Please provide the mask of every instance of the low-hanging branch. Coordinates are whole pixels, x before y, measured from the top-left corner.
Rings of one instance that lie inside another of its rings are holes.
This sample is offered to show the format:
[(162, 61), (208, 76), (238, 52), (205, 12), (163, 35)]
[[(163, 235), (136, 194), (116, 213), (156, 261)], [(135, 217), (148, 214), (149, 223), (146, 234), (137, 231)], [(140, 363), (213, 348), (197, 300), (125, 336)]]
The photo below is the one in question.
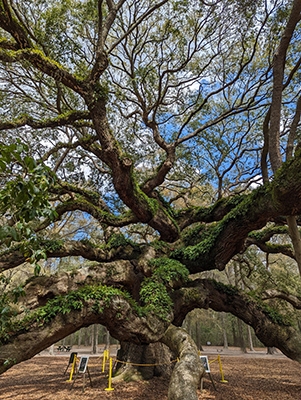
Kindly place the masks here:
[[(20, 313), (17, 320), (9, 328), (8, 335), (2, 337), (0, 373), (12, 366), (13, 359), (18, 362), (28, 359), (40, 351), (82, 327), (95, 323), (101, 323), (108, 327), (113, 336), (120, 340), (131, 341), (135, 343), (146, 343), (161, 340), (165, 343), (170, 342), (168, 335), (174, 330), (170, 324), (180, 325), (188, 312), (195, 308), (210, 308), (216, 311), (230, 312), (238, 317), (253, 327), (258, 338), (267, 346), (275, 346), (292, 359), (301, 362), (301, 353), (300, 349), (301, 335), (299, 329), (295, 327), (288, 317), (281, 315), (278, 311), (243, 293), (234, 287), (222, 284), (213, 280), (201, 279), (188, 282), (170, 293), (173, 300), (173, 311), (166, 309), (167, 313), (164, 318), (153, 309), (144, 316), (143, 309), (129, 295), (136, 283), (140, 287), (139, 278), (134, 270), (134, 266), (127, 262), (127, 268), (116, 262), (115, 266), (120, 271), (128, 270), (128, 275), (118, 278), (117, 270), (111, 274), (103, 268), (99, 271), (92, 268), (76, 272), (72, 280), (70, 274), (63, 273), (59, 276), (53, 277), (37, 277), (31, 280), (24, 288), (25, 295), (19, 299), (18, 308), (23, 309), (24, 319)], [(93, 280), (98, 281), (101, 275), (103, 283), (110, 280), (112, 284), (123, 286), (127, 282), (128, 292), (102, 284), (93, 285)], [(33, 345), (28, 347), (28, 341), (34, 337)], [(192, 351), (193, 358), (198, 353)], [(174, 341), (170, 346), (177, 346)], [(148, 310), (147, 302), (144, 310)], [(165, 330), (170, 326), (171, 331)]]
[(56, 117), (43, 120), (34, 120), (31, 116), (27, 115), (23, 115), (16, 119), (11, 121), (0, 121), (0, 131), (10, 129), (14, 129), (26, 126), (37, 129), (54, 128), (63, 126), (74, 125), (74, 123), (83, 120), (89, 120), (90, 118), (89, 112), (83, 111), (71, 111), (64, 114), (60, 115)]
[[(130, 259), (137, 256), (139, 252), (138, 248), (134, 246), (129, 242), (127, 244), (123, 243), (122, 245), (114, 247), (106, 246), (108, 247), (96, 247), (87, 241), (78, 241), (66, 240), (62, 241), (58, 240), (48, 240), (44, 239), (40, 244), (40, 249), (45, 249), (45, 252), (48, 258), (58, 258), (76, 256), (81, 256), (87, 260), (101, 262), (109, 262), (118, 258), (125, 259)], [(25, 256), (23, 249), (25, 244), (13, 246), (9, 249), (0, 253), (0, 272), (2, 272), (16, 267), (28, 261), (30, 254)]]

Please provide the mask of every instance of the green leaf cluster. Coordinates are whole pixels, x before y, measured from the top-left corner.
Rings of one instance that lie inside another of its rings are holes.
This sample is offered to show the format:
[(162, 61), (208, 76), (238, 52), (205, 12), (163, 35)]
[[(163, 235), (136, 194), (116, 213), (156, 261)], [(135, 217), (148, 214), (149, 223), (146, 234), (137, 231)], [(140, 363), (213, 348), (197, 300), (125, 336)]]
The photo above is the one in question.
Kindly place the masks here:
[[(11, 224), (0, 226), (0, 240), (10, 247), (12, 241), (19, 242), (25, 239), (29, 239), (35, 236), (32, 223), (39, 221), (42, 218), (46, 218), (51, 221), (55, 219), (57, 214), (49, 200), (49, 189), (55, 183), (56, 178), (50, 168), (43, 164), (37, 162), (34, 158), (29, 155), (29, 147), (18, 139), (16, 142), (8, 145), (0, 144), (0, 173), (9, 178), (0, 190), (0, 214), (9, 219)], [(12, 226), (11, 221), (15, 222)]]
[[(106, 308), (110, 307), (112, 300), (118, 296), (124, 298), (135, 307), (135, 304), (129, 294), (119, 289), (103, 285), (98, 286), (94, 286), (86, 286), (76, 291), (72, 291), (65, 295), (58, 296), (48, 301), (46, 305), (29, 314), (23, 319), (18, 321), (12, 318), (12, 309), (10, 305), (11, 303), (7, 294), (0, 298), (0, 342), (6, 342), (9, 338), (11, 332), (16, 332), (22, 330), (28, 330), (35, 324), (42, 326), (51, 322), (57, 315), (65, 315), (73, 311), (82, 310), (90, 301), (92, 309), (96, 313), (102, 313)], [(21, 295), (19, 292), (17, 295)]]
[(164, 257), (161, 258), (150, 260), (150, 265), (155, 268), (152, 278), (158, 281), (163, 283), (164, 285), (173, 287), (173, 282), (180, 282), (184, 283), (188, 281), (189, 272), (187, 268), (182, 264), (178, 261)]
[(8, 338), (8, 333), (10, 329), (11, 325), (12, 310), (7, 300), (7, 296), (1, 296), (0, 299), (0, 338), (4, 338), (2, 339), (4, 340)]
[(73, 311), (82, 309), (88, 301), (94, 301), (93, 308), (94, 312), (103, 312), (105, 308), (110, 306), (112, 299), (117, 296), (121, 296), (124, 298), (130, 299), (130, 297), (127, 293), (123, 292), (119, 289), (103, 285), (99, 286), (86, 286), (76, 291), (70, 292), (64, 296), (59, 296), (47, 302), (45, 306), (41, 308), (35, 313), (34, 318), (37, 322), (44, 324), (49, 322), (56, 316), (60, 314), (64, 315)]
[(110, 248), (117, 248), (121, 246), (133, 245), (133, 242), (126, 238), (125, 237), (123, 234), (119, 233), (117, 234), (112, 234), (107, 244), (107, 247)]
[[(56, 216), (55, 212), (49, 202), (48, 197), (49, 187), (54, 183), (56, 179), (50, 168), (41, 163), (37, 163), (34, 158), (28, 156), (29, 150), (27, 145), (18, 140), (16, 143), (0, 146), (0, 173), (11, 175), (11, 177), (0, 191), (0, 210), (2, 214), (8, 213), (17, 220), (26, 223), (41, 217), (46, 217), (52, 219)], [(16, 231), (10, 234), (16, 235)]]
[(239, 289), (234, 286), (230, 285), (222, 284), (224, 283), (212, 279), (211, 282), (217, 290), (221, 293), (223, 293), (229, 296), (234, 296), (238, 294), (239, 294)]
[(167, 320), (171, 312), (173, 303), (166, 289), (165, 285), (161, 282), (152, 278), (148, 278), (144, 280), (141, 286), (140, 293), (140, 298), (144, 306), (144, 307), (140, 309), (140, 313), (142, 316), (150, 313), (157, 316), (163, 320)]
[(150, 266), (154, 268), (154, 271), (152, 276), (144, 280), (141, 286), (140, 293), (140, 298), (144, 306), (141, 310), (144, 313), (151, 313), (157, 316), (163, 320), (167, 320), (172, 310), (172, 306), (173, 304), (169, 294), (168, 289), (175, 287), (179, 282), (183, 283), (188, 281), (189, 270), (179, 262), (163, 256), (162, 258), (154, 259), (149, 262)]

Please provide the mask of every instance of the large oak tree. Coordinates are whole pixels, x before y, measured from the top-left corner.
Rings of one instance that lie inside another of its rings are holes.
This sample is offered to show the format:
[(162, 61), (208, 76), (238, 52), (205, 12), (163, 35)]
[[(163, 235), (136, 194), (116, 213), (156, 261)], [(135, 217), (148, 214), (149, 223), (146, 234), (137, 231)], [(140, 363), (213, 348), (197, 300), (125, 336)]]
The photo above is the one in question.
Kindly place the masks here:
[[(30, 357), (84, 326), (100, 322), (121, 342), (141, 346), (159, 342), (167, 345), (179, 358), (171, 377), (169, 399), (195, 399), (201, 371), (195, 344), (180, 327), (188, 312), (197, 307), (232, 313), (253, 327), (258, 338), (267, 346), (275, 346), (290, 358), (301, 362), (301, 334), (296, 317), (286, 315), (284, 301), (293, 311), (301, 308), (298, 292), (275, 286), (251, 294), (208, 277), (207, 271), (223, 271), (231, 261), (252, 247), (266, 254), (281, 253), (301, 268), (301, 250), (298, 226), (301, 209), (301, 154), (298, 148), (300, 133), (300, 23), (301, 1), (258, 1), (94, 0), (35, 1), (1, 0), (0, 5), (0, 68), (1, 192), (0, 267), (3, 290), (1, 295), (0, 372)], [(78, 268), (65, 271), (59, 268), (59, 259), (78, 260)], [(7, 282), (12, 273), (21, 269), (33, 276), (20, 284), (20, 276)], [(49, 273), (42, 273), (46, 258)]]

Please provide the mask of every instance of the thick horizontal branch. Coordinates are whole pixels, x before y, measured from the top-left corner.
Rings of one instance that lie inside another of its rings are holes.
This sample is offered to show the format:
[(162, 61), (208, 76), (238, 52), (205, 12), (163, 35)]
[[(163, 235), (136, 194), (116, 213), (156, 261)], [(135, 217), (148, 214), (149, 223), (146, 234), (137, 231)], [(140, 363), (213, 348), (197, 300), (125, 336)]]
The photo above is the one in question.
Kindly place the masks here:
[(96, 265), (83, 267), (75, 271), (69, 272), (62, 272), (49, 276), (38, 276), (31, 279), (28, 283), (23, 286), (23, 295), (20, 300), (19, 315), (23, 313), (25, 309), (32, 311), (42, 306), (46, 305), (47, 301), (56, 297), (66, 295), (71, 291), (75, 291), (86, 285), (109, 285), (116, 288), (121, 287), (134, 295), (139, 290), (141, 282), (141, 278), (138, 274), (135, 265), (127, 260), (118, 260), (120, 261), (105, 263), (100, 263)]
[(263, 300), (274, 299), (276, 298), (284, 300), (289, 303), (296, 309), (301, 309), (301, 298), (275, 289), (267, 289), (269, 290), (265, 290), (262, 296)]
[[(23, 295), (15, 306), (16, 319), (11, 323), (6, 335), (1, 336), (0, 374), (15, 364), (30, 358), (52, 344), (83, 327), (98, 323), (106, 326), (112, 335), (117, 339), (139, 344), (144, 343), (156, 342), (162, 337), (173, 316), (171, 312), (163, 318), (147, 309), (147, 304), (145, 310), (134, 301), (135, 293), (140, 287), (141, 279), (134, 265), (125, 260), (109, 264), (83, 268), (73, 272), (59, 274), (48, 277), (42, 276), (31, 279), (23, 288)], [(132, 293), (132, 299), (128, 293)]]
[[(87, 242), (75, 241), (50, 241), (44, 240), (41, 244), (41, 248), (45, 248), (46, 253), (48, 258), (59, 258), (80, 256), (87, 260), (101, 262), (109, 262), (120, 258), (123, 259), (127, 259), (136, 258), (138, 253), (137, 248), (130, 245), (122, 245), (115, 248), (103, 248), (95, 247), (91, 244)], [(14, 246), (11, 250), (7, 250), (0, 255), (0, 273), (4, 271), (18, 266), (26, 262), (28, 258), (20, 250), (20, 246)]]
[(209, 223), (219, 221), (223, 218), (232, 210), (245, 199), (245, 195), (241, 195), (230, 198), (225, 199), (221, 199), (209, 207), (193, 207), (185, 209), (179, 211), (177, 215), (177, 220), (182, 230), (188, 226), (192, 225), (193, 223), (198, 222)]
[(200, 279), (194, 281), (185, 287), (173, 293), (174, 305), (174, 313), (175, 317), (174, 324), (181, 325), (187, 313), (195, 308), (202, 308), (206, 309), (210, 308), (216, 311), (230, 313), (236, 316), (252, 327), (260, 341), (268, 347), (276, 347), (282, 351), (288, 357), (301, 363), (301, 331), (293, 326), (280, 314), (276, 310), (272, 310), (266, 307), (251, 297), (231, 286), (224, 285), (212, 280)]
[(190, 235), (196, 244), (190, 245), (186, 242), (184, 247), (180, 241), (176, 246), (172, 256), (187, 266), (192, 273), (213, 269), (223, 270), (233, 256), (243, 250), (247, 238), (250, 232), (258, 230), (264, 227), (268, 221), (272, 221), (276, 218), (283, 215), (301, 215), (301, 153), (297, 152), (294, 158), (286, 162), (276, 174), (273, 181), (253, 190), (250, 195), (244, 195), (241, 202), (239, 195), (236, 206), (218, 222), (200, 231), (197, 237)]
[(83, 82), (77, 79), (70, 73), (65, 69), (58, 63), (51, 59), (45, 56), (40, 50), (30, 48), (27, 48), (17, 51), (0, 49), (0, 60), (4, 62), (11, 63), (15, 63), (24, 61), (28, 61), (35, 67), (40, 71), (53, 78), (58, 82), (62, 82), (66, 86), (78, 93), (81, 94), (85, 93)]
[(26, 126), (29, 126), (35, 129), (52, 128), (69, 125), (73, 125), (77, 121), (83, 120), (90, 119), (89, 112), (81, 111), (73, 111), (60, 115), (58, 117), (41, 120), (34, 120), (31, 116), (27, 115), (22, 115), (21, 117), (11, 121), (0, 121), (0, 130), (14, 129)]
[(269, 254), (282, 254), (295, 260), (295, 257), (293, 249), (291, 245), (289, 244), (285, 245), (270, 243), (263, 242), (255, 239), (250, 239), (249, 237), (246, 241), (246, 246), (255, 245), (261, 250), (266, 253)]
[(130, 341), (137, 344), (150, 342), (159, 340), (164, 333), (168, 323), (154, 317), (139, 317), (131, 305), (126, 298), (117, 292), (115, 294), (111, 291), (108, 298), (83, 301), (81, 309), (59, 314), (46, 323), (38, 320), (29, 320), (28, 325), (25, 324), (20, 331), (10, 332), (10, 338), (6, 342), (1, 345), (0, 366), (0, 374), (4, 372), (15, 364), (31, 358), (54, 343), (75, 332), (81, 328), (93, 324), (100, 324), (105, 325), (113, 336), (120, 340)]
[(55, 221), (59, 221), (64, 214), (71, 211), (81, 211), (87, 213), (97, 220), (100, 224), (104, 224), (113, 227), (123, 227), (138, 222), (136, 216), (130, 213), (123, 215), (119, 216), (115, 216), (111, 213), (105, 210), (98, 206), (93, 205), (84, 199), (71, 199), (57, 206), (55, 209), (57, 216), (55, 219), (50, 220), (46, 220), (37, 227), (36, 231), (44, 230), (48, 226)]

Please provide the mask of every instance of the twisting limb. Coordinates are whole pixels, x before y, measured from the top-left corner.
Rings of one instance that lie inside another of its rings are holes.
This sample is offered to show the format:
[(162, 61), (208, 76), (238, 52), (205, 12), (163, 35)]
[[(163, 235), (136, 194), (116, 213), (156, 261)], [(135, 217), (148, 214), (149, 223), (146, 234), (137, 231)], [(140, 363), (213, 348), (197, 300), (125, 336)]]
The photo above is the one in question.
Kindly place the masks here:
[[(91, 261), (106, 262), (119, 258), (128, 259), (137, 254), (137, 250), (132, 245), (123, 245), (113, 249), (108, 248), (106, 249), (98, 248), (88, 243), (84, 243), (79, 241), (69, 241), (59, 242), (53, 247), (53, 241), (49, 241), (45, 240), (43, 245), (41, 243), (41, 248), (44, 244), (48, 258), (53, 258), (58, 257), (81, 256)], [(26, 262), (28, 256), (24, 255), (20, 248), (22, 246), (17, 245), (0, 254), (0, 272), (14, 268)], [(49, 248), (47, 251), (47, 243), (49, 243)]]
[(169, 347), (174, 354), (179, 357), (179, 361), (176, 364), (173, 370), (169, 386), (168, 395), (168, 400), (197, 400), (198, 398), (197, 391), (203, 369), (201, 365), (200, 359), (196, 345), (192, 339), (184, 329), (170, 325), (161, 340), (165, 344)]
[(84, 111), (70, 111), (70, 112), (60, 115), (55, 118), (50, 118), (43, 121), (35, 120), (28, 115), (24, 115), (16, 120), (8, 121), (0, 121), (0, 131), (3, 130), (19, 128), (25, 126), (29, 126), (35, 129), (53, 128), (58, 127), (72, 125), (77, 121), (82, 120), (86, 120), (90, 119), (89, 113)]

